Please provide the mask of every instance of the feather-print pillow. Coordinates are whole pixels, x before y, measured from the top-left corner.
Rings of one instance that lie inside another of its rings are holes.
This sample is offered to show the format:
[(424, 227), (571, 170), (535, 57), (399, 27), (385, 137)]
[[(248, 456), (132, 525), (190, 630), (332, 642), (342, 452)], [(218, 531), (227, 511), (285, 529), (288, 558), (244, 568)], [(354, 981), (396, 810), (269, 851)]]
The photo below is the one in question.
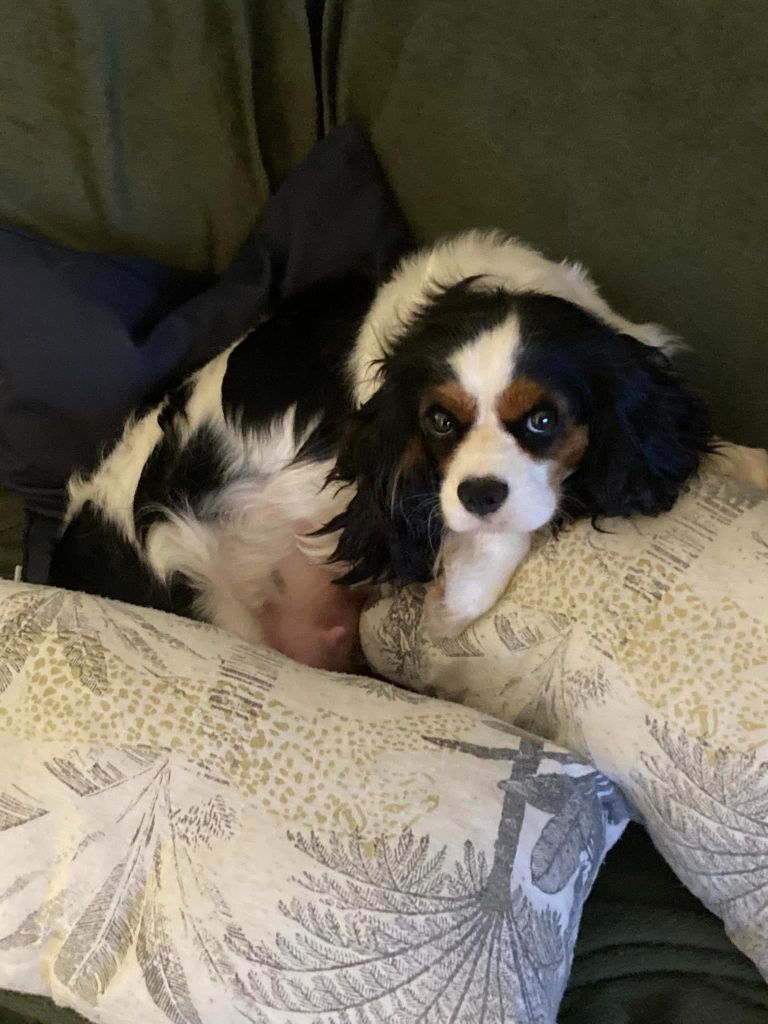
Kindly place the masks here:
[(544, 540), (518, 571), (497, 607), (456, 640), (431, 643), (421, 629), (423, 590), (415, 587), (381, 601), (364, 615), (363, 646), (372, 665), (387, 678), (462, 702), (579, 751), (623, 787), (642, 814), (655, 842), (684, 883), (723, 919), (730, 935), (768, 977), (768, 494), (717, 474), (705, 473), (669, 513), (659, 518), (604, 522), (599, 532), (588, 522), (576, 524), (555, 540)]
[(465, 708), (414, 695), (371, 680), (316, 672), (197, 623), (84, 595), (0, 582), (0, 987), (46, 995), (102, 1024), (226, 1024), (230, 1022), (352, 1024), (382, 1021), (471, 1024), (553, 1024), (570, 965), (581, 909), (602, 859), (625, 825), (624, 803), (616, 788), (588, 764), (559, 748)]

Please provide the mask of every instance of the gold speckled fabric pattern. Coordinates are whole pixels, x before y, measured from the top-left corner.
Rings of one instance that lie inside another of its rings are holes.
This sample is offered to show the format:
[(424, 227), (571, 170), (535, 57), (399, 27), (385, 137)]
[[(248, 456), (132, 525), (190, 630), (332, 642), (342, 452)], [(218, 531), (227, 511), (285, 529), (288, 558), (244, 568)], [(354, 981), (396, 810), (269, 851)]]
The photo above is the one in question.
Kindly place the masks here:
[(626, 806), (617, 788), (583, 759), (478, 712), (368, 679), (316, 672), (192, 621), (56, 589), (0, 581), (0, 987), (53, 998), (86, 1018), (106, 1024), (227, 1024), (246, 1020), (258, 1024), (454, 1021), (458, 1024), (553, 1024), (568, 975), (582, 907), (604, 855), (626, 825)]

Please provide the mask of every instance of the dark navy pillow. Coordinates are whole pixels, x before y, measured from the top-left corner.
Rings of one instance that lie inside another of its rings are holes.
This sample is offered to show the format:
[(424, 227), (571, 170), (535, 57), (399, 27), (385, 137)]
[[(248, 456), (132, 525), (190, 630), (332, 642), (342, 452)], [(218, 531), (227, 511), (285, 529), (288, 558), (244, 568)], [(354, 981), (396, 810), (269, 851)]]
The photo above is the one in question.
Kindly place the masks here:
[(175, 271), (140, 259), (105, 256), (72, 251), (37, 238), (0, 228), (0, 470), (3, 486), (19, 495), (28, 509), (55, 515), (61, 511), (62, 484), (74, 466), (89, 466), (102, 442), (113, 436), (128, 411), (167, 368), (156, 349), (145, 344), (153, 326), (207, 285), (198, 275)]

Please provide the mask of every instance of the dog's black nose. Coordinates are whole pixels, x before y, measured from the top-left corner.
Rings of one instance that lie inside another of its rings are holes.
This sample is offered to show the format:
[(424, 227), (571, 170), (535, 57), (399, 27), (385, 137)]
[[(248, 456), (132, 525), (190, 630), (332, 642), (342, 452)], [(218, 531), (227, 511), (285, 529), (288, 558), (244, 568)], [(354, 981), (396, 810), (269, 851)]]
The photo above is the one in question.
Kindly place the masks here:
[(483, 477), (469, 477), (462, 481), (457, 488), (458, 497), (466, 509), (470, 512), (481, 517), (489, 515), (499, 509), (508, 496), (509, 488), (505, 482), (495, 477), (487, 476)]

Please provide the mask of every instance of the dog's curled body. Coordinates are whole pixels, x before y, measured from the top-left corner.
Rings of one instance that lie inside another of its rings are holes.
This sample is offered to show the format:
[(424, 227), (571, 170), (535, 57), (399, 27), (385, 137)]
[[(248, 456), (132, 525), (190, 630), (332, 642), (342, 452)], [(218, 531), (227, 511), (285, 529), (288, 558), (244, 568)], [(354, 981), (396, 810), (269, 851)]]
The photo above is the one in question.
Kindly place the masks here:
[(711, 446), (705, 408), (670, 365), (668, 336), (652, 325), (635, 325), (611, 311), (580, 267), (551, 261), (503, 235), (471, 233), (408, 257), (378, 291), (360, 277), (322, 283), (289, 301), (271, 318), (127, 426), (122, 438), (90, 476), (72, 481), (67, 525), (54, 557), (54, 583), (201, 617), (249, 640), (261, 640), (310, 664), (339, 669), (353, 665), (358, 611), (368, 583), (432, 581), (428, 620), (435, 633), (455, 633), (493, 605), (528, 548), (531, 533), (563, 517), (657, 513), (670, 507)]
[[(358, 617), (365, 590), (331, 585), (342, 570), (325, 564), (333, 544), (301, 539), (321, 527), (345, 506), (349, 488), (325, 485), (334, 465), (340, 427), (353, 411), (344, 370), (345, 362), (373, 293), (366, 279), (351, 275), (342, 281), (326, 282), (285, 303), (278, 312), (167, 395), (159, 404), (131, 417), (117, 443), (89, 476), (72, 478), (65, 530), (53, 554), (52, 583), (202, 619), (253, 642), (264, 642), (308, 664), (340, 670), (356, 663)], [(301, 545), (313, 550), (308, 558)]]

